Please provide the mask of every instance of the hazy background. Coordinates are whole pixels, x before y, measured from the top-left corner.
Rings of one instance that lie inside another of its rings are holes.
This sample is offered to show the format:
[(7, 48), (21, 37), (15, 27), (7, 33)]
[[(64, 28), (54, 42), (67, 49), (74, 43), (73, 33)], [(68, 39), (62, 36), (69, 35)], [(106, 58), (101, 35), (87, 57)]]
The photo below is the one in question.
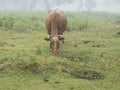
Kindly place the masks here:
[(55, 9), (59, 9), (69, 11), (99, 11), (114, 12), (120, 13), (120, 0), (0, 0), (0, 10), (44, 10)]

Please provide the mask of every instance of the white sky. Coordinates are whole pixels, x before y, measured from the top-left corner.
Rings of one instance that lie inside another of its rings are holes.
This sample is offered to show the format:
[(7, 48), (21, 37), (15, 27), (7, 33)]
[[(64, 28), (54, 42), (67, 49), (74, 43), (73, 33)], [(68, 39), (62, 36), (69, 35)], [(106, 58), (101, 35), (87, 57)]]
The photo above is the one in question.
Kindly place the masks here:
[[(109, 7), (105, 5), (104, 4), (104, 0), (95, 0), (97, 4), (97, 6), (92, 10), (95, 11), (101, 11), (114, 12), (119, 12), (120, 14), (120, 4), (113, 6), (109, 6)], [(59, 9), (73, 11), (77, 11), (77, 10), (79, 6), (78, 2), (79, 3), (78, 1), (73, 2), (75, 3), (70, 4), (66, 4), (66, 3), (60, 6), (54, 6), (53, 9)], [(83, 7), (82, 6), (81, 11), (85, 11), (86, 9), (87, 8)]]

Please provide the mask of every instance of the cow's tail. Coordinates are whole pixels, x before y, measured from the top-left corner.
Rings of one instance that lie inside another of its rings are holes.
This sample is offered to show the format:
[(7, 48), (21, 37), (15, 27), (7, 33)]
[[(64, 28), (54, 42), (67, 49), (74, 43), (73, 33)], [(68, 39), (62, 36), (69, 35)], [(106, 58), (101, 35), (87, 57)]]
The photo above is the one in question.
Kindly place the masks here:
[(52, 18), (51, 21), (52, 19), (51, 24), (51, 34), (52, 36), (56, 36), (58, 33), (58, 31), (57, 22), (58, 24), (57, 19), (57, 14), (58, 14), (56, 10), (55, 11), (53, 15), (52, 14)]

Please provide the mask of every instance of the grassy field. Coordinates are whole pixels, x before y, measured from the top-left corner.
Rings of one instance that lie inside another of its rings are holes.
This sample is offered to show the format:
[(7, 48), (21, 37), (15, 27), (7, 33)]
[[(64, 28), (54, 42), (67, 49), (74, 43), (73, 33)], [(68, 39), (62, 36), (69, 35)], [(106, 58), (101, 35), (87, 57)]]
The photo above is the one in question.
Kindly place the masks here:
[(35, 11), (37, 12), (21, 11), (1, 11), (0, 14), (0, 90), (120, 90), (120, 14), (113, 14), (101, 12), (96, 12), (92, 13), (88, 12), (65, 12), (68, 19), (68, 25), (67, 29), (64, 34), (65, 38), (65, 43), (60, 45), (60, 49), (59, 54), (55, 56), (51, 52), (49, 48), (49, 42), (43, 40), (47, 35), (44, 24), (44, 20), (47, 14), (46, 12), (41, 12)]

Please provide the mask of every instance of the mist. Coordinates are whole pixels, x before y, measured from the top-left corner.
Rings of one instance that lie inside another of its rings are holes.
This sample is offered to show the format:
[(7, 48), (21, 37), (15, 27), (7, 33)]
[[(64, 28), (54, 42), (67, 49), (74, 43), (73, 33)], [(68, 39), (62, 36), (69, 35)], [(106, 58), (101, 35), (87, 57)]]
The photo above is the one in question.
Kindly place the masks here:
[(60, 9), (66, 11), (98, 11), (111, 12), (120, 13), (120, 0), (0, 0), (0, 10), (43, 10), (56, 9)]

